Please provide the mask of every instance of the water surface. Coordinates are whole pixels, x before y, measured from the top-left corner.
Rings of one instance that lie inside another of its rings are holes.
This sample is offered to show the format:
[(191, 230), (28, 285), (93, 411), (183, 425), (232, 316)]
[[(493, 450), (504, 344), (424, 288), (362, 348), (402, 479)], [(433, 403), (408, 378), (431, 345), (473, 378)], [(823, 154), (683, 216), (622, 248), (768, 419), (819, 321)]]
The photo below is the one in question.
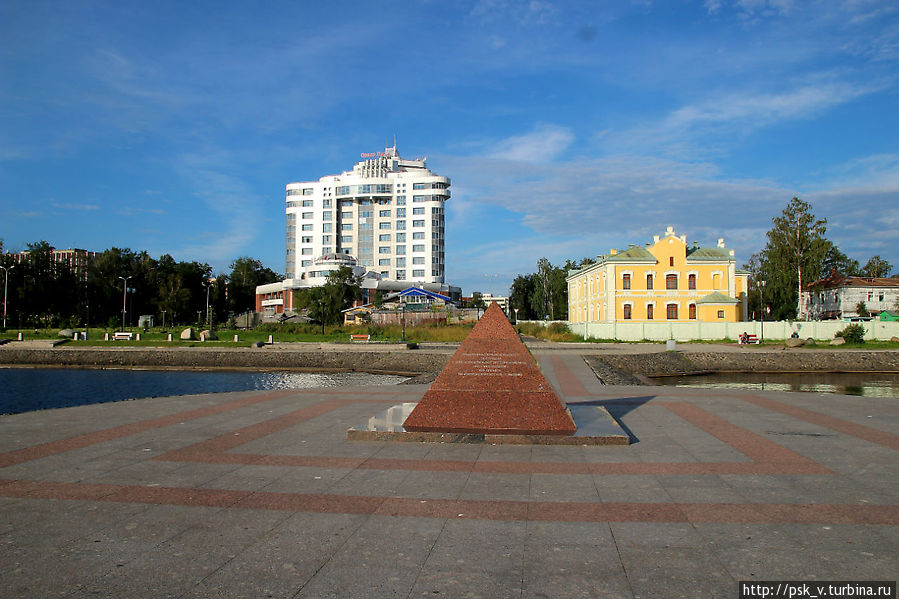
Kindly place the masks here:
[(286, 372), (232, 371), (190, 371), (62, 369), (26, 368), (0, 368), (0, 414), (5, 414), (141, 398), (234, 391), (398, 384), (407, 378), (398, 376), (378, 375), (357, 372), (329, 374)]
[(813, 392), (875, 397), (899, 397), (899, 374), (843, 373), (731, 373), (722, 372), (704, 375), (653, 378), (654, 382), (664, 385), (699, 388), (718, 388), (733, 389), (779, 391)]

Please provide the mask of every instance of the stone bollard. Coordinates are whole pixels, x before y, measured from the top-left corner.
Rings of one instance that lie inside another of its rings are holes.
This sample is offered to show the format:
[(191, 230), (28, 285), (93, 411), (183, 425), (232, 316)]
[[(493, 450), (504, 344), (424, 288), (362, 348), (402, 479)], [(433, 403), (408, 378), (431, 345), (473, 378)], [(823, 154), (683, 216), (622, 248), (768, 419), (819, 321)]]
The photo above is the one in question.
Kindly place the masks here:
[(233, 340), (234, 342), (238, 342), (239, 340), (239, 335), (237, 334), (235, 334)]
[(104, 336), (104, 341), (109, 341), (109, 333), (105, 333)]
[(268, 338), (268, 344), (273, 344), (273, 335), (269, 335)]
[(170, 342), (173, 340), (173, 337), (171, 333), (170, 332), (167, 336), (167, 341)]

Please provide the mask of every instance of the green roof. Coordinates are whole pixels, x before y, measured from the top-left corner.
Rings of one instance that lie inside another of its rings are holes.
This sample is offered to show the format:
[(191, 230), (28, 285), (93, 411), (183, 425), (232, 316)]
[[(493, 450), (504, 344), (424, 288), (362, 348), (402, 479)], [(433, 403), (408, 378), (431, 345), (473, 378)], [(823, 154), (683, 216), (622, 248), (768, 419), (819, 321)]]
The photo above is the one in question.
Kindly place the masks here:
[(716, 291), (697, 300), (696, 304), (736, 304), (740, 301), (727, 295)]
[(610, 254), (600, 256), (600, 262), (615, 261), (651, 261), (656, 262), (656, 258), (647, 250), (644, 247), (635, 245), (614, 255)]
[(706, 260), (710, 261), (727, 260), (733, 260), (735, 257), (730, 254), (731, 250), (726, 248), (712, 247), (693, 247), (687, 249), (687, 258), (690, 260), (697, 260), (701, 261)]

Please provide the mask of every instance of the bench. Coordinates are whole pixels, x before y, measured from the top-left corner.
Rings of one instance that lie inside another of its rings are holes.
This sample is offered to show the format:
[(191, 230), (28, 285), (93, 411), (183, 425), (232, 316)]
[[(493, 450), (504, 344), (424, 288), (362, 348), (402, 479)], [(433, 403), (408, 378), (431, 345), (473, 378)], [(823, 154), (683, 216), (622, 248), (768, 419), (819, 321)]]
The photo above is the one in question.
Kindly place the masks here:
[(370, 340), (370, 334), (350, 334), (350, 342), (362, 342), (360, 341), (369, 342)]
[(757, 335), (753, 334), (749, 334), (745, 336), (745, 341), (741, 340), (740, 344), (744, 343), (749, 344), (759, 344), (760, 342)]
[(129, 332), (114, 332), (113, 337), (113, 341), (125, 340), (129, 341), (133, 340), (133, 333)]

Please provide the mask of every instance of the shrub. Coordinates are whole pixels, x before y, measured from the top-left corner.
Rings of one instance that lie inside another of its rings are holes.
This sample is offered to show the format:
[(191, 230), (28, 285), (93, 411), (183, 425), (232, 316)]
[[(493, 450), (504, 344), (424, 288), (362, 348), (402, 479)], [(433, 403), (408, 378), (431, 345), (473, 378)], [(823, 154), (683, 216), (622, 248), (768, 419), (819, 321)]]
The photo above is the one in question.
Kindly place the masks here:
[(835, 334), (835, 337), (841, 337), (848, 343), (856, 343), (860, 344), (865, 342), (864, 338), (865, 334), (865, 328), (859, 324), (851, 324)]

